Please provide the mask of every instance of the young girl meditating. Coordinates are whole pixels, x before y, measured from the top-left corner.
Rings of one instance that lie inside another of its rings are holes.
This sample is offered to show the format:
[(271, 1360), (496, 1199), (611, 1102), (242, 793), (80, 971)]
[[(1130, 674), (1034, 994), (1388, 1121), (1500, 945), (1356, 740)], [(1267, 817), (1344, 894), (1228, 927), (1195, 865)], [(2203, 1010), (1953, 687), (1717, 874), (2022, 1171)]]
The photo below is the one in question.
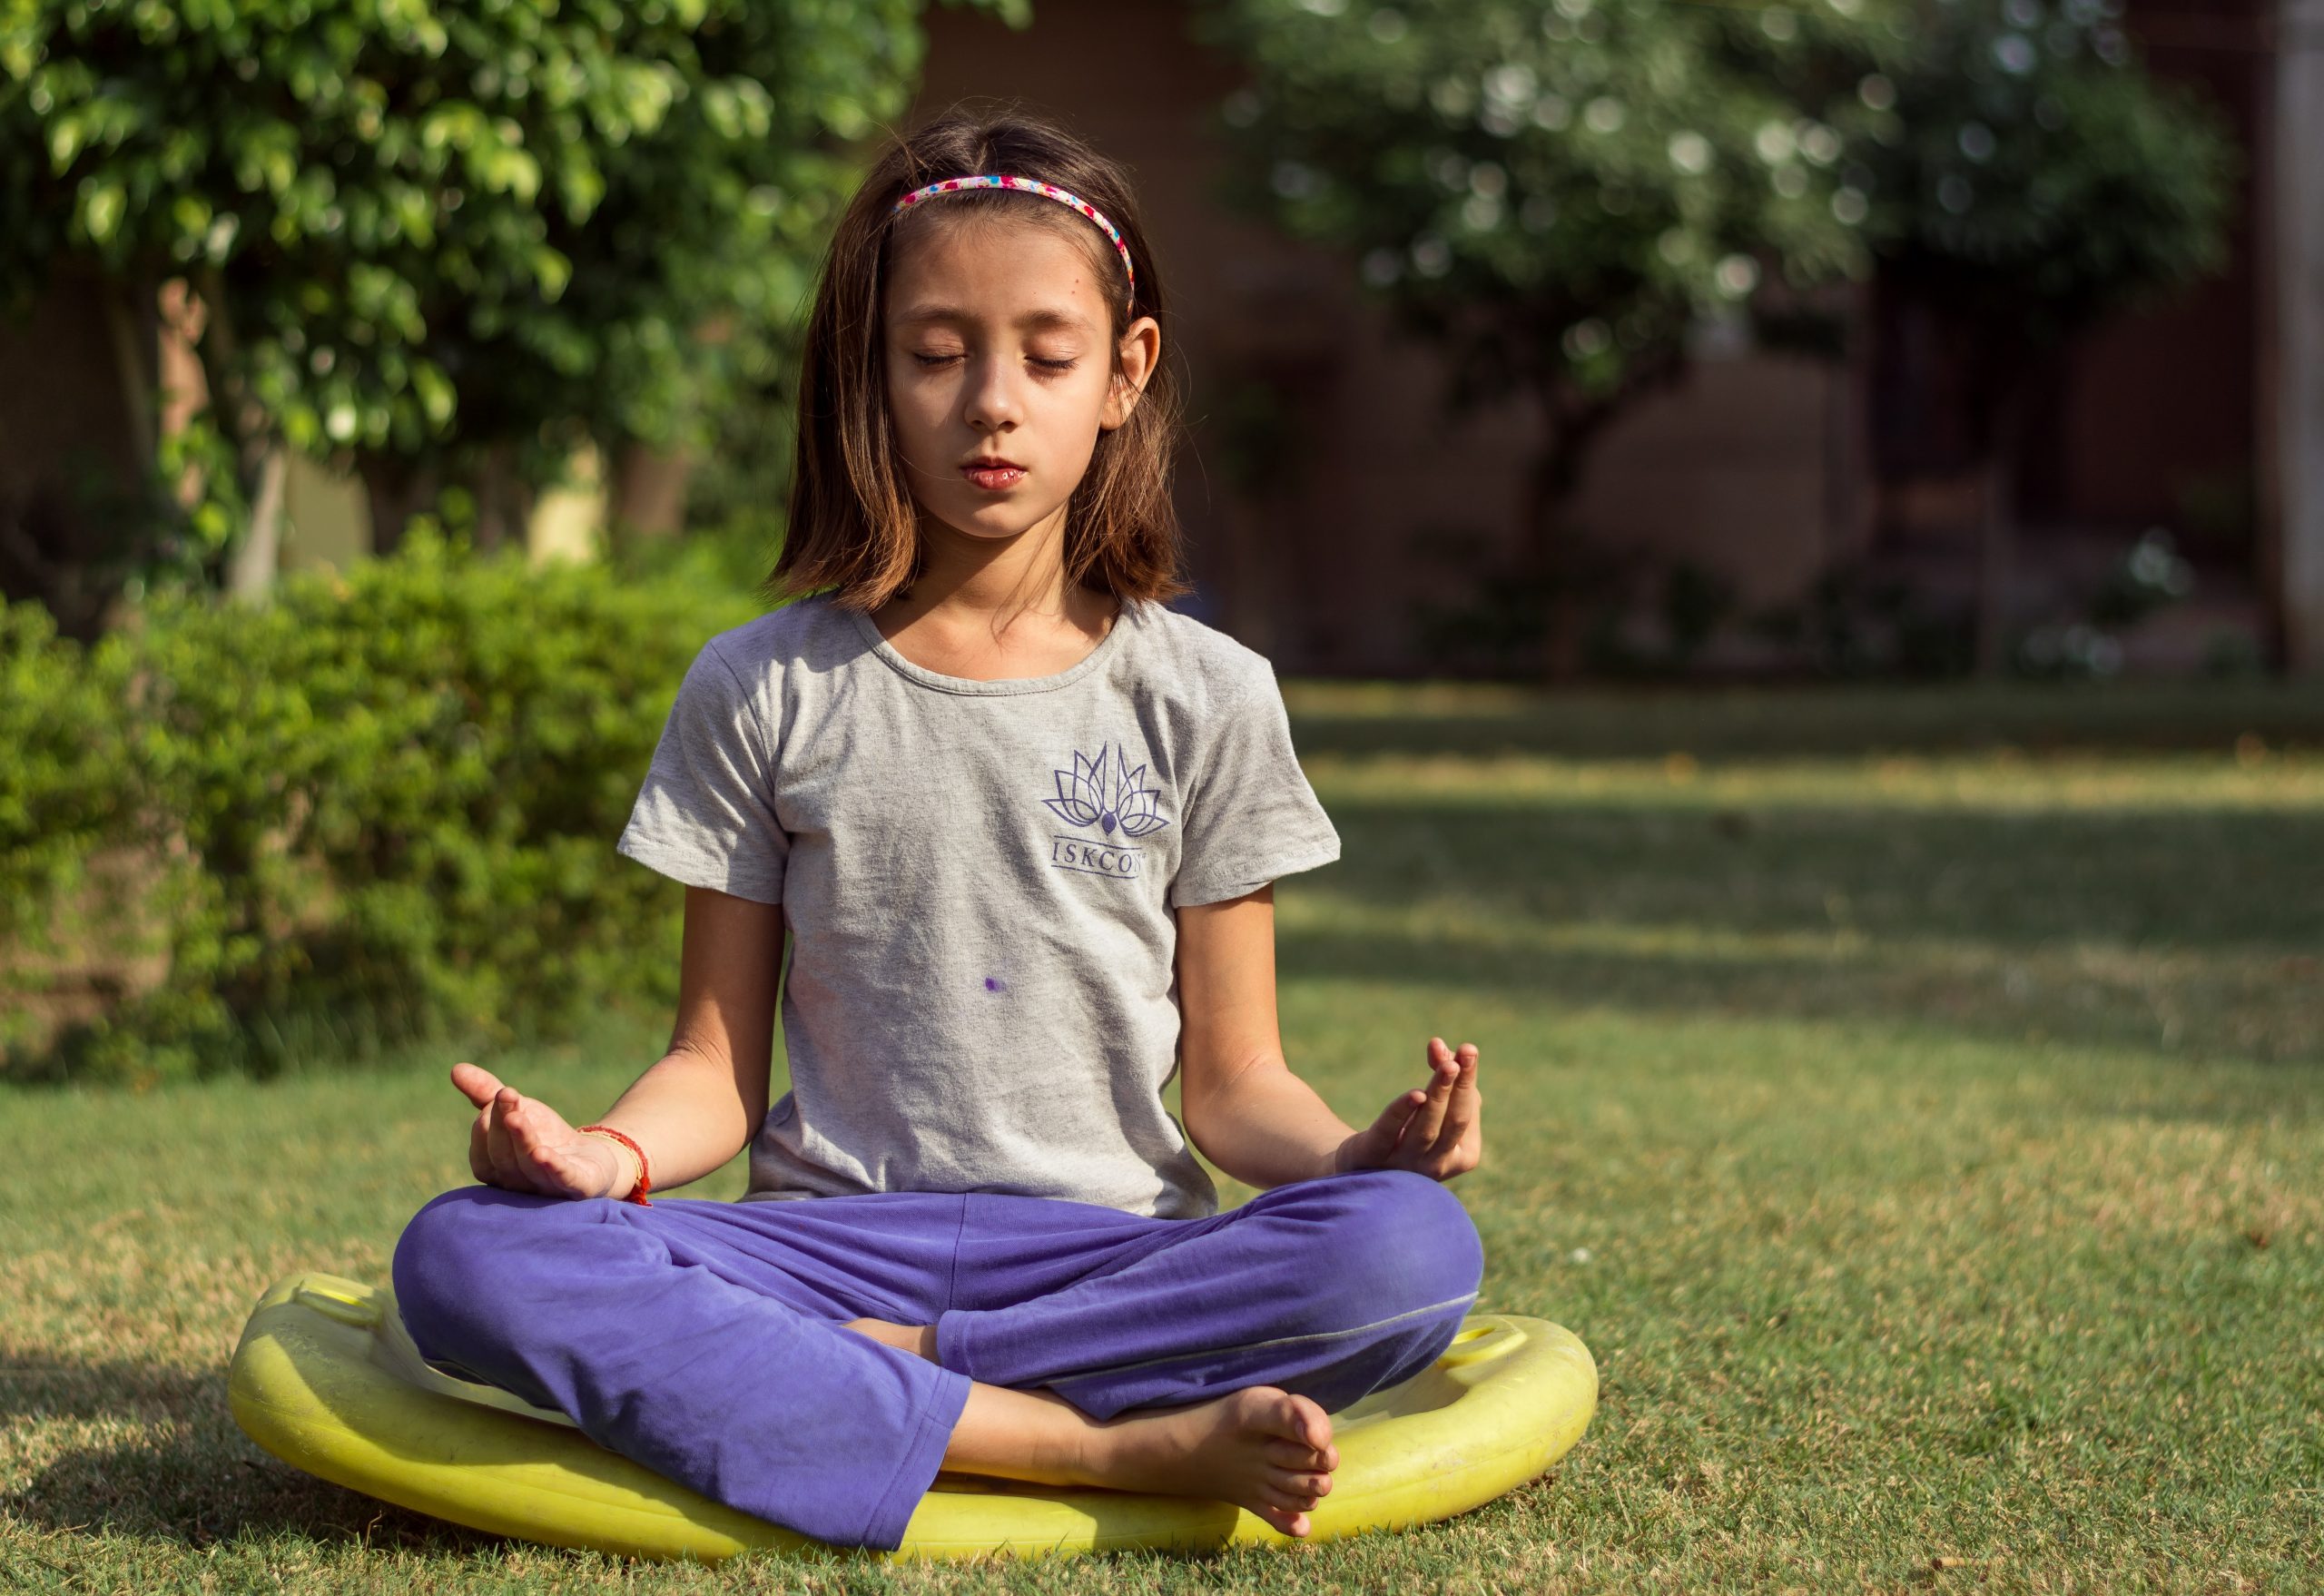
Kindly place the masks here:
[[(1338, 1463), (1329, 1414), (1432, 1364), (1476, 1298), (1482, 1258), (1474, 1227), (1443, 1182), (1480, 1161), (1477, 1048), (1427, 1039), (1423, 1082), (1354, 1130), (1286, 1067), (1277, 1030), (1271, 882), (1337, 859), (1340, 841), (1299, 768), (1270, 662), (1160, 601), (1187, 592), (1166, 484), (1177, 435), (1165, 291), (1121, 170), (1043, 123), (950, 115), (894, 141), (840, 222), (811, 313), (788, 538), (769, 583), (787, 606), (708, 640), (686, 674), (618, 849), (686, 885), (679, 1011), (669, 1051), (589, 1126), (462, 1061), (451, 1079), (474, 1105), (470, 1186), (436, 1197), (407, 1226), (392, 1261), (401, 1315), (428, 1359), (567, 1414), (594, 1440), (719, 1502), (828, 1542), (892, 1549), (940, 1471), (1229, 1500), (1301, 1536)], [(742, 1202), (648, 1198), (717, 1170), (748, 1145), (750, 1184)], [(1260, 1195), (1224, 1214), (1194, 1148)], [(768, 1104), (777, 987), (792, 1089)], [(1161, 1093), (1179, 1076), (1184, 1133)]]

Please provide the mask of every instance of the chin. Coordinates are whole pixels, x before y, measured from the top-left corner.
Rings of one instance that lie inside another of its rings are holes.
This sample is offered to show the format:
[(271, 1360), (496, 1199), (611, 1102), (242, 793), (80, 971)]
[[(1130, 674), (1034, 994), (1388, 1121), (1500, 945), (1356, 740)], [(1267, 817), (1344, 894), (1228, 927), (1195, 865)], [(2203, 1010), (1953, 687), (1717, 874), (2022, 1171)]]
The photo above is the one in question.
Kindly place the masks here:
[[(1005, 521), (996, 518), (939, 517), (946, 527), (964, 537), (983, 541), (996, 541), (1018, 537), (1039, 525), (1051, 512), (1044, 511), (1038, 515), (1011, 514)], [(993, 507), (992, 512), (997, 517), (999, 507)]]

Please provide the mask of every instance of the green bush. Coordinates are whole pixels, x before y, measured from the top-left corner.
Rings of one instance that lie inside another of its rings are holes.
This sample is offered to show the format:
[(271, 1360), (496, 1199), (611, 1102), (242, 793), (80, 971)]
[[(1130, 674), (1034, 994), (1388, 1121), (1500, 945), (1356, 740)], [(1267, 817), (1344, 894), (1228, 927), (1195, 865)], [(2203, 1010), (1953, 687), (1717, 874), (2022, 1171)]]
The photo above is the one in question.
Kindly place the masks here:
[(49, 991), (74, 943), (121, 915), (125, 884), (119, 874), (90, 868), (107, 838), (123, 832), (135, 808), (137, 789), (124, 742), (125, 721), (116, 709), (125, 679), (126, 650), (114, 639), (88, 649), (60, 635), (50, 614), (36, 603), (0, 604), (0, 1053), (41, 1033), (42, 1020), (23, 999)]
[(121, 747), (119, 717), (107, 714), (108, 683), (118, 685), (120, 648), (88, 650), (58, 635), (54, 620), (36, 602), (0, 605), (0, 935), (15, 946), (52, 946), (48, 915), (68, 889), (77, 886), (95, 841), (114, 826), (129, 803), (131, 789)]
[[(106, 844), (182, 861), (147, 914), (164, 921), (166, 978), (0, 1066), (16, 1078), (154, 1079), (231, 1068), (270, 1073), (297, 1060), (364, 1055), (387, 1043), (458, 1032), (483, 1044), (581, 1034), (602, 1004), (675, 999), (679, 900), (667, 882), (613, 852), (678, 684), (703, 641), (754, 613), (751, 600), (686, 583), (629, 580), (598, 565), (528, 569), (519, 557), (460, 554), (423, 530), (394, 558), (289, 579), (263, 610), (179, 595), (158, 599), (135, 634), (106, 639), (94, 671), (21, 619), (1, 636), (0, 669), (35, 685), (33, 741), (0, 757), (0, 878), (18, 912), (69, 878), (64, 863)], [(89, 734), (77, 753), (66, 729)]]

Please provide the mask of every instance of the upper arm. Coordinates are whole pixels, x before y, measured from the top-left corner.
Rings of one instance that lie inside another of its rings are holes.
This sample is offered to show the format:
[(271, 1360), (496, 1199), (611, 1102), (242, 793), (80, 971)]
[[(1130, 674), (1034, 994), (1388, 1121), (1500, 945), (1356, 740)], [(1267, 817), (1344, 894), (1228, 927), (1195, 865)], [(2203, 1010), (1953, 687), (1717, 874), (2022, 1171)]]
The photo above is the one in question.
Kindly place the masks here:
[(1247, 1068), (1283, 1068), (1276, 995), (1274, 930), (1274, 887), (1272, 882), (1234, 899), (1178, 909), (1177, 961), (1181, 1013), (1181, 1101), (1190, 1133), (1219, 1089)]
[(715, 889), (689, 885), (686, 890), (679, 1002), (671, 1049), (723, 1063), (729, 1069), (750, 1128), (754, 1129), (765, 1117), (770, 1095), (773, 1025), (786, 938), (782, 905), (736, 896)]

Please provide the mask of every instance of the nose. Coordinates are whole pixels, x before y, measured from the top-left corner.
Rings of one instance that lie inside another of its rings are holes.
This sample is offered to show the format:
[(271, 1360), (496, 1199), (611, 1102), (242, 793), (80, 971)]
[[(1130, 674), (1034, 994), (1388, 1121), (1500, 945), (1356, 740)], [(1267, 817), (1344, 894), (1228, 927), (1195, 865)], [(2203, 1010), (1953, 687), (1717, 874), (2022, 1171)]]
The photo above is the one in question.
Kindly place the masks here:
[(1015, 384), (1020, 379), (1013, 362), (995, 355), (985, 355), (971, 359), (963, 397), (964, 420), (981, 432), (996, 432), (1017, 422), (1021, 409)]

